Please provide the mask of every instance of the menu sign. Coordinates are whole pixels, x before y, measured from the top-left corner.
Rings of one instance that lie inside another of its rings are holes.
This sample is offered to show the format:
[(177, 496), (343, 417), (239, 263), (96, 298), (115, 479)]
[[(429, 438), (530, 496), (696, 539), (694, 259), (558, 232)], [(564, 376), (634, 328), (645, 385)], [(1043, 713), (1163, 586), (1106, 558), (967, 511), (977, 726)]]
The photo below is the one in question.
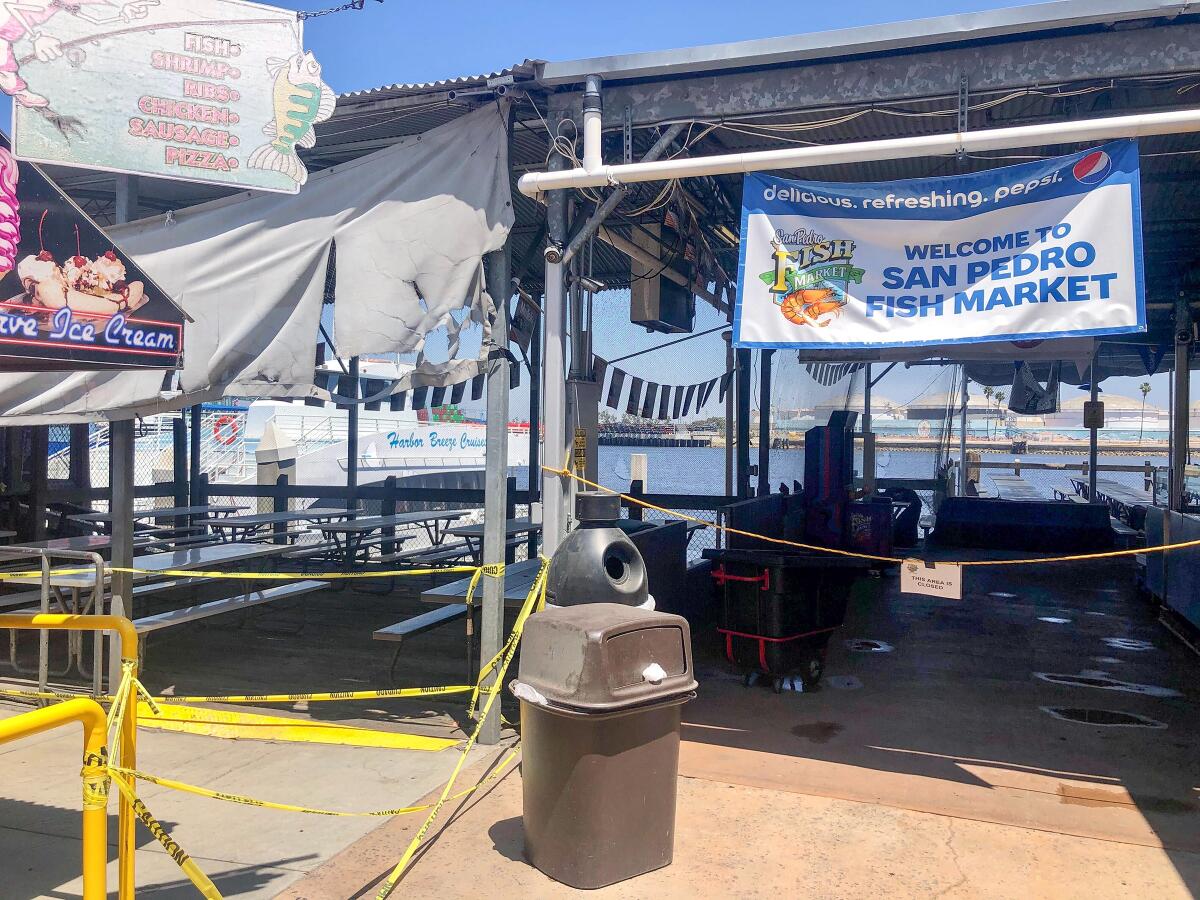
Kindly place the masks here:
[(181, 364), (184, 314), (120, 249), (33, 164), (15, 161), (6, 139), (0, 134), (0, 369), (11, 371), (76, 370), (120, 368), (176, 368)]
[(22, 160), (289, 193), (297, 192), (309, 174), (297, 151), (315, 144), (313, 125), (332, 116), (336, 97), (321, 76), (321, 65), (302, 49), (302, 25), (295, 12), (238, 0), (83, 0), (30, 0), (20, 3), (0, 3), (0, 90), (13, 97), (14, 153)]

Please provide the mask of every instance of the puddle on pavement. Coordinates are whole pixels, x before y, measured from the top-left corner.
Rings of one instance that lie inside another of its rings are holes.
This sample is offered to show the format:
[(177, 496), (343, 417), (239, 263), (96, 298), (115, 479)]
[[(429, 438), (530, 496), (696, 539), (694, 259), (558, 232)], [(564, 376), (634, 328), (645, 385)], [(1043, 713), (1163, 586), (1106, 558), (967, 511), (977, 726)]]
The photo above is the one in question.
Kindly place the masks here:
[(1153, 643), (1143, 640), (1129, 638), (1115, 637), (1104, 638), (1103, 641), (1106, 645), (1113, 649), (1142, 652), (1156, 649)]
[(1039, 616), (1037, 620), (1044, 622), (1055, 624), (1070, 624), (1072, 620), (1067, 618), (1051, 616)]
[(1126, 682), (1112, 677), (1105, 672), (1087, 671), (1075, 675), (1055, 673), (1034, 672), (1034, 677), (1047, 682), (1059, 685), (1085, 687), (1125, 692), (1157, 697), (1177, 697), (1181, 694), (1173, 689), (1157, 686)]
[(894, 649), (892, 645), (882, 641), (867, 639), (851, 639), (844, 642), (847, 649), (852, 652), (867, 653), (886, 653), (890, 652)]
[(791, 729), (792, 734), (798, 737), (806, 739), (815, 744), (826, 744), (844, 730), (844, 726), (834, 722), (817, 722), (797, 725)]
[(1084, 724), (1108, 727), (1138, 727), (1156, 729), (1167, 729), (1167, 724), (1137, 714), (1113, 710), (1067, 707), (1052, 707), (1042, 706), (1041, 710), (1061, 720)]

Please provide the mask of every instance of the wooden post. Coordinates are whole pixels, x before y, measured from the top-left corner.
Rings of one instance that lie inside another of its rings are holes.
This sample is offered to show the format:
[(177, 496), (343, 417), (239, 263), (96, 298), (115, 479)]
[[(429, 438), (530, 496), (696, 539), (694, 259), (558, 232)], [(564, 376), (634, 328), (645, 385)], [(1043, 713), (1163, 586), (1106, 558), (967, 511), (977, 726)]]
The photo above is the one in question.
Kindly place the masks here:
[[(640, 480), (634, 480), (630, 482), (629, 496), (640, 499), (644, 496), (644, 483)], [(640, 521), (644, 519), (644, 507), (636, 504), (630, 506), (629, 511), (628, 518), (632, 520), (638, 520)]]

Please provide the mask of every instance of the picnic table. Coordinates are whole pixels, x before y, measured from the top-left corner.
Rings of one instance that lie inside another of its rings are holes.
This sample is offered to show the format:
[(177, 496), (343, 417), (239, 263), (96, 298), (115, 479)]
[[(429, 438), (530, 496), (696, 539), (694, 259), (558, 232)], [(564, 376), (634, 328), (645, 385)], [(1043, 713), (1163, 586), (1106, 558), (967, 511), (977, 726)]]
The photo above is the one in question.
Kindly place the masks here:
[[(482, 558), (482, 546), (486, 524), (482, 523), (459, 526), (446, 529), (447, 534), (463, 538), (467, 544), (467, 548), (475, 564), (479, 565)], [(533, 522), (527, 518), (506, 520), (505, 525), (505, 536), (506, 540), (524, 535), (541, 533), (542, 524)]]
[(210, 520), (208, 524), (220, 533), (222, 541), (237, 542), (257, 533), (264, 528), (303, 522), (313, 523), (345, 518), (355, 515), (356, 509), (335, 508), (310, 508), (302, 510), (240, 515)]
[[(156, 581), (165, 577), (164, 573), (176, 570), (194, 571), (221, 570), (233, 564), (280, 555), (286, 549), (279, 545), (256, 543), (251, 544), (225, 543), (133, 557), (131, 568), (142, 570), (131, 575), (135, 595), (152, 592)], [(103, 612), (103, 597), (96, 597), (96, 575), (85, 566), (58, 566), (50, 570), (47, 580), (56, 604), (64, 613), (80, 614), (92, 609), (97, 613)], [(9, 577), (8, 583), (40, 586), (42, 579), (40, 574)], [(260, 593), (267, 599), (289, 591), (295, 585), (282, 585)], [(44, 683), (48, 662), (45, 652), (39, 658), (39, 683)], [(81, 647), (72, 652), (82, 676), (89, 677), (83, 666)], [(123, 598), (127, 608), (115, 612), (133, 618), (133, 598)], [(244, 581), (243, 599), (248, 601), (251, 595), (249, 574)], [(145, 622), (172, 614), (162, 614), (145, 620), (135, 619), (134, 623), (141, 631)], [(186, 582), (181, 580), (160, 583), (160, 587), (183, 586)], [(200, 604), (201, 607), (235, 603), (235, 599)], [(105, 571), (102, 576), (102, 584), (110, 581), (110, 573)], [(99, 668), (97, 664), (91, 676), (99, 681)], [(306, 590), (317, 582), (301, 582)], [(15, 655), (15, 642), (10, 642), (10, 650)], [(191, 619), (199, 616), (190, 612)]]
[(1096, 483), (1096, 493), (1098, 499), (1108, 504), (1112, 515), (1116, 518), (1124, 521), (1137, 530), (1141, 530), (1144, 525), (1146, 509), (1153, 505), (1153, 496), (1150, 492), (1126, 485), (1110, 479), (1098, 479)]
[[(466, 577), (424, 591), (420, 596), (422, 602), (437, 605), (439, 608), (377, 630), (372, 635), (374, 640), (393, 642), (396, 646), (389, 672), (393, 679), (403, 643), (408, 638), (467, 616), (466, 597), (472, 577)], [(503, 577), (503, 594), (505, 607), (519, 608), (527, 598), (541, 567), (541, 559), (530, 559), (506, 566)], [(466, 671), (468, 684), (474, 681), (478, 658), (477, 629), (470, 627), (468, 631)], [(482, 598), (482, 583), (477, 583), (474, 600), (476, 611)]]
[(1020, 475), (994, 474), (990, 476), (995, 486), (999, 498), (1004, 500), (1021, 501), (1041, 501), (1046, 499), (1042, 492)]
[[(109, 534), (94, 534), (63, 537), (34, 542), (26, 542), (16, 546), (39, 549), (76, 551), (81, 552), (103, 552), (109, 550), (113, 541), (113, 536)], [(133, 540), (133, 549), (141, 549), (158, 543), (162, 539), (146, 536), (141, 536), (140, 532)], [(4, 558), (3, 547), (0, 547), (0, 559)]]
[(373, 532), (387, 530), (394, 532), (397, 527), (416, 526), (423, 528), (428, 536), (433, 547), (440, 546), (445, 534), (444, 525), (461, 517), (472, 510), (444, 510), (440, 511), (417, 511), (349, 519), (345, 521), (320, 523), (317, 527), (334, 546), (347, 565), (352, 564), (360, 553), (367, 553), (374, 544), (396, 543), (401, 544), (412, 538), (412, 534), (388, 534), (372, 537)]

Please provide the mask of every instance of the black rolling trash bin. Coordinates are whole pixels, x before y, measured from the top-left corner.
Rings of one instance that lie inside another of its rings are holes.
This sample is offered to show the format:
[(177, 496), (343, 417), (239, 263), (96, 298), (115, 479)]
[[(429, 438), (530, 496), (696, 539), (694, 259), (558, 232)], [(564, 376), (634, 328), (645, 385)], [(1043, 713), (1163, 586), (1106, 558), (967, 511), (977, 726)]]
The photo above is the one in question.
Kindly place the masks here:
[(869, 568), (872, 562), (856, 557), (797, 550), (759, 550), (728, 548), (703, 550), (704, 558), (713, 560), (712, 576), (720, 599), (720, 623), (717, 631), (723, 636), (727, 661), (746, 675), (748, 685), (755, 674), (770, 677), (776, 693), (782, 690), (785, 677), (799, 678), (803, 689), (815, 688), (823, 672), (826, 647), (833, 632), (843, 624), (853, 582)]
[(671, 864), (673, 849), (681, 706), (695, 695), (689, 626), (684, 618), (606, 602), (549, 609), (528, 619), (523, 637), (519, 675), (509, 688), (521, 701), (523, 806), (526, 857), (547, 876), (575, 888), (599, 888)]

